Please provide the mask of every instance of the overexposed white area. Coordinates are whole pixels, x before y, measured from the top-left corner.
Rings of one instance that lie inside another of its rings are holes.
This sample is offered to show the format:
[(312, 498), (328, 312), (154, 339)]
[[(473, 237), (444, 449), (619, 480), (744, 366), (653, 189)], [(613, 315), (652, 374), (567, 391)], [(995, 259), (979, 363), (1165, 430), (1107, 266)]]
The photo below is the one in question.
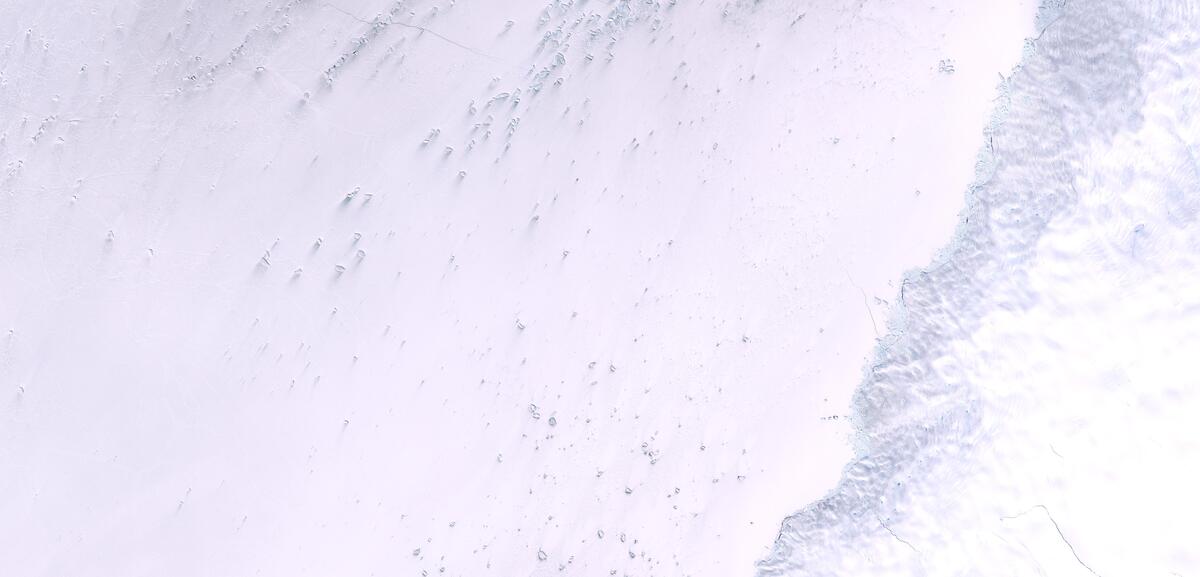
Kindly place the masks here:
[(1032, 2), (796, 2), (239, 0), (12, 0), (0, 8), (0, 575), (746, 575), (769, 552), (783, 518), (833, 489), (852, 453), (846, 414), (905, 271), (924, 264), (952, 236), (998, 90), (1035, 32)]

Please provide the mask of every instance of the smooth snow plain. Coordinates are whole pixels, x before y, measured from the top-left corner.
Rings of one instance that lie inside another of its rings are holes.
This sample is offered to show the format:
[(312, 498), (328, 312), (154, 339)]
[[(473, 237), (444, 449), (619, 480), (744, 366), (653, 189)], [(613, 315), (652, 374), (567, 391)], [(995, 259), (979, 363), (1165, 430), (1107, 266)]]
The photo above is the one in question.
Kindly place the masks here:
[(1186, 7), (1098, 2), (1089, 7), (980, 2), (635, 2), (17, 0), (0, 5), (0, 381), (0, 575), (504, 575), (1191, 574), (1197, 561), (1186, 548), (1196, 431), (1188, 426), (1189, 309), (1195, 278), (1192, 88), (1196, 60)]

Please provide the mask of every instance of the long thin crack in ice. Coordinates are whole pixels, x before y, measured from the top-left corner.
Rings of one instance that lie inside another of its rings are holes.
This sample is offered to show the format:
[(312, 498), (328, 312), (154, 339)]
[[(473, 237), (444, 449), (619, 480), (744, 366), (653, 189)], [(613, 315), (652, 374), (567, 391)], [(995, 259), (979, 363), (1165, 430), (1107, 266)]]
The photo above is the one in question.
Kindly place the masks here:
[(1017, 515), (1005, 517), (1001, 518), (1006, 520), (1015, 519), (1023, 516), (1031, 512), (1035, 509), (1039, 509), (1043, 510), (1055, 529), (1060, 538), (1065, 545), (1079, 564), (1097, 577), (1102, 577), (1094, 569), (1081, 559), (1071, 542), (1066, 537), (1058, 523), (1045, 505), (1038, 504), (1029, 510)]

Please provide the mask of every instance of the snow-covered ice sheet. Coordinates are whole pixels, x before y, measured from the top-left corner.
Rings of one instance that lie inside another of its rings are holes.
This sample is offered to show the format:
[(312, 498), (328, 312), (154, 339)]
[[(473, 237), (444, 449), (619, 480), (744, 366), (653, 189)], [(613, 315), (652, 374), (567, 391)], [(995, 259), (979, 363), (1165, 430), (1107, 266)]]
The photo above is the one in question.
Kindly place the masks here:
[[(711, 1), (11, 0), (0, 11), (0, 575), (455, 575), (1038, 574), (1188, 574), (1196, 560), (1184, 546), (1195, 431), (1187, 426), (1192, 265), (1193, 13), (1170, 3), (1147, 10), (1114, 2), (1036, 8), (1031, 2)], [(957, 240), (924, 272), (904, 276), (952, 238)]]
[(989, 132), (987, 152), (955, 240), (932, 266), (906, 278), (891, 330), (854, 401), (859, 453), (834, 493), (786, 521), (773, 554), (760, 565), (762, 575), (1196, 575), (1200, 568), (1194, 521), (1200, 513), (1200, 422), (1195, 356), (1200, 349), (1200, 167), (1196, 155), (1200, 126), (1195, 116), (1200, 74), (1199, 13), (1185, 4), (1103, 1), (1044, 5), (1039, 16), (1040, 36), (1007, 87), (1005, 112)]

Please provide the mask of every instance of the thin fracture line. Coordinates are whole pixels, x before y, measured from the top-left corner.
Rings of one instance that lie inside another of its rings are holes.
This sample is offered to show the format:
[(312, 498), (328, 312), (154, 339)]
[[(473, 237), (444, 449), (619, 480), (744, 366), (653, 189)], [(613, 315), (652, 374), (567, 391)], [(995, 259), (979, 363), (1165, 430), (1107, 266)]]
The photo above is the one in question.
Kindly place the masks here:
[(882, 527), (888, 532), (898, 541), (906, 545), (916, 553), (921, 556), (921, 553), (911, 543), (900, 537), (886, 524), (882, 520), (877, 514), (876, 516), (877, 520)]
[[(389, 22), (386, 24), (393, 24), (430, 33), (446, 42), (461, 48), (479, 56), (494, 60), (497, 60), (497, 58), (454, 40), (444, 35), (426, 27), (418, 25), (401, 22)], [(339, 12), (364, 24), (375, 24), (375, 22), (366, 20), (336, 5), (327, 2), (322, 5), (331, 8)]]
[(1100, 575), (1080, 558), (1073, 546), (1065, 536), (1059, 525), (1053, 517), (1048, 508), (1040, 503), (1027, 511), (1018, 515), (1006, 517), (1002, 517), (1002, 519), (1013, 519), (1027, 514), (1035, 508), (1041, 508), (1053, 525), (1060, 538), (1075, 558), (1077, 562), (1095, 576), (1100, 577)]

